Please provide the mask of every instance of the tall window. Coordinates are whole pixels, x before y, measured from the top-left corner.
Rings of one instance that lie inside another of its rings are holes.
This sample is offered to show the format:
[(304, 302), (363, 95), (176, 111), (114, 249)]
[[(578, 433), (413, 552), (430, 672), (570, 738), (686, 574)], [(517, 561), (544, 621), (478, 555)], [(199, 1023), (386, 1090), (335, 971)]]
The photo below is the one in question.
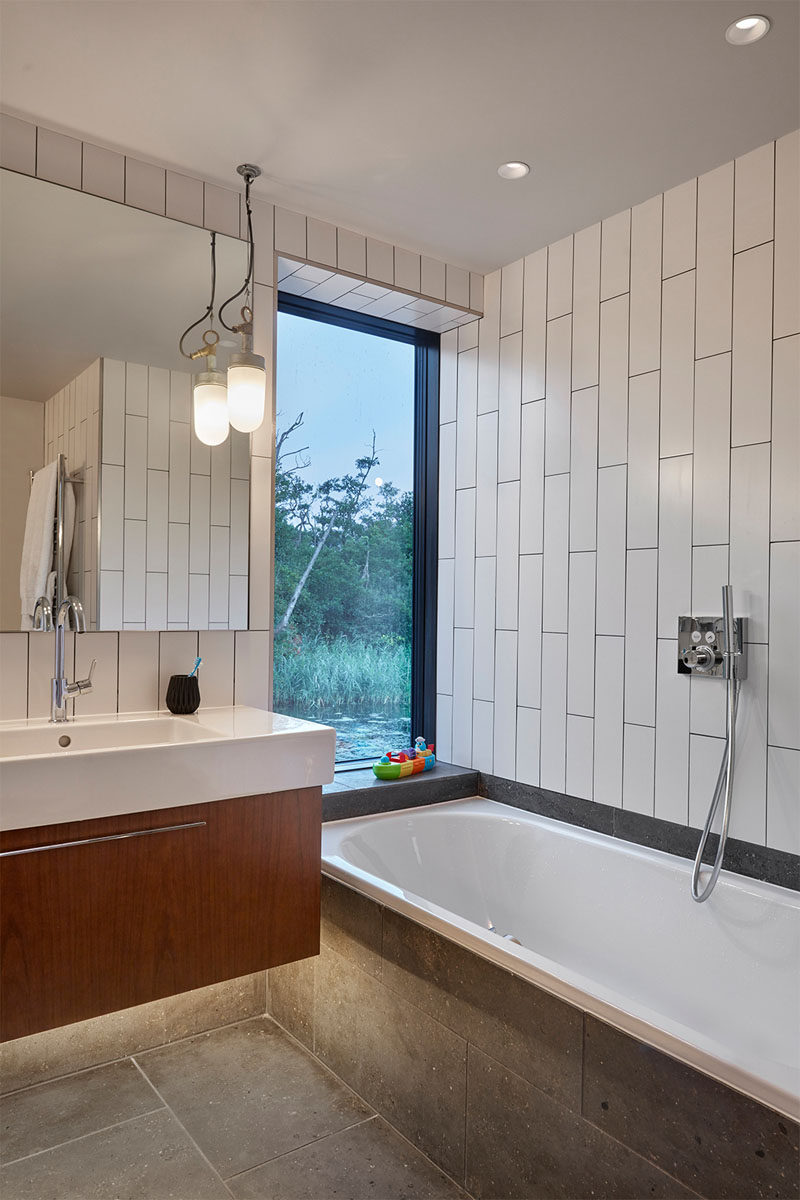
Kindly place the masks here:
[(432, 652), (435, 611), (435, 538), (438, 339), (421, 331), (290, 296), (280, 296), (278, 315), (274, 703), (276, 710), (329, 724), (337, 730), (337, 762), (353, 764), (410, 744), (416, 735), (434, 739), (435, 665)]

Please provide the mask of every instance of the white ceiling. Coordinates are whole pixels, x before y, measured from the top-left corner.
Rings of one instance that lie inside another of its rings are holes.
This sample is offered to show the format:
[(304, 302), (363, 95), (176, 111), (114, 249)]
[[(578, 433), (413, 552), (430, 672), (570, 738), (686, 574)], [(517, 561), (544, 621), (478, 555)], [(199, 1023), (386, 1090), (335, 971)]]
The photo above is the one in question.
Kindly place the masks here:
[[(35, 0), (3, 0), (0, 69), (2, 103), (9, 111), (199, 175), (235, 183), (234, 168), (242, 160), (258, 161), (266, 171), (257, 191), (282, 204), (484, 272), (745, 152), (800, 124), (797, 0), (752, 0), (774, 23), (763, 43), (733, 48), (723, 40), (728, 22), (751, 11), (748, 0), (233, 0)], [(533, 174), (522, 182), (502, 182), (495, 174), (498, 163), (514, 157), (532, 163)]]

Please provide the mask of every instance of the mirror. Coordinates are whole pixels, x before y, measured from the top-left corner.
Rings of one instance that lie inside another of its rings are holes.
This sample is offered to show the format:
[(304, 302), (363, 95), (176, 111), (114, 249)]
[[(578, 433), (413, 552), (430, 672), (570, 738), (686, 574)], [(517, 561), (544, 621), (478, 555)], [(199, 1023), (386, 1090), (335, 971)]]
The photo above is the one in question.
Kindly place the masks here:
[[(32, 608), (40, 588), (56, 592), (54, 538), (59, 454), (66, 472), (61, 518), (68, 546), (64, 591), (81, 599), (90, 629), (247, 629), (250, 438), (233, 430), (223, 445), (211, 448), (198, 441), (191, 426), (191, 375), (200, 368), (179, 355), (178, 337), (204, 310), (210, 295), (210, 233), (205, 230), (5, 170), (0, 171), (0, 539), (0, 630), (32, 628)], [(246, 275), (246, 244), (217, 234), (217, 302), (237, 291)], [(222, 329), (221, 347), (238, 350), (238, 338)]]

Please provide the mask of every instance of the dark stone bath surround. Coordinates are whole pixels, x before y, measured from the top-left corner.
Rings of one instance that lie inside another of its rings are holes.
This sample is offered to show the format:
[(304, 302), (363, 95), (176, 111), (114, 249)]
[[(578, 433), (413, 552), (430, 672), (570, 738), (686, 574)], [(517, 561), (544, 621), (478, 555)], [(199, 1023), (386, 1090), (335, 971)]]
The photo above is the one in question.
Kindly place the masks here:
[(800, 1196), (800, 1128), (781, 1115), (665, 1055), (334, 880), (324, 877), (321, 956), (269, 971), (271, 1015), (477, 1200), (544, 1200), (549, 1197), (639, 1200), (645, 1197), (784, 1198)]
[[(338, 820), (478, 795), (515, 807), (651, 848), (694, 860), (701, 831), (653, 817), (459, 767), (439, 763), (430, 776), (420, 775), (399, 783), (379, 781), (368, 771), (361, 770), (337, 774), (336, 782), (323, 790), (323, 821)], [(723, 866), (726, 870), (800, 891), (800, 856), (735, 839), (729, 837)], [(718, 837), (711, 835), (704, 861), (713, 862)]]

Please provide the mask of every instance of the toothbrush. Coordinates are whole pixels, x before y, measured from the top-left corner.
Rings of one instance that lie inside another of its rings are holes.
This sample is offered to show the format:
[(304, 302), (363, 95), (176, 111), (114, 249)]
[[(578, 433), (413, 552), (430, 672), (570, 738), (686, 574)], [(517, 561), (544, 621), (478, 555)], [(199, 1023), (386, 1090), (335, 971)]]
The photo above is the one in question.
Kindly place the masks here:
[(202, 661), (202, 657), (197, 657), (193, 668), (188, 677), (190, 678), (196, 675), (196, 673)]

